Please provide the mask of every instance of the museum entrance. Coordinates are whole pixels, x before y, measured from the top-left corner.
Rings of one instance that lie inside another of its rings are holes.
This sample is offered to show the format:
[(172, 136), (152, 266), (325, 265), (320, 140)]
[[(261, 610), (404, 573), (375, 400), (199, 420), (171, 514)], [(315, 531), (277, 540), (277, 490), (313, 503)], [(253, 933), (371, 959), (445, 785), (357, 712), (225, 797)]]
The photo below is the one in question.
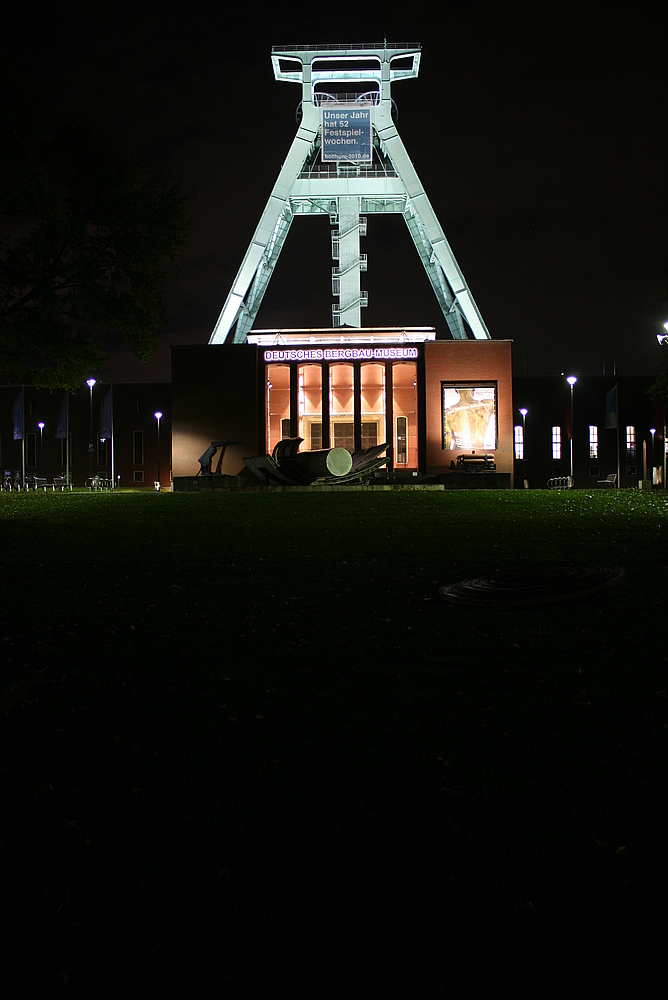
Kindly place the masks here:
[(418, 366), (416, 361), (355, 361), (351, 362), (271, 363), (265, 365), (264, 383), (266, 450), (269, 455), (282, 439), (302, 437), (301, 452), (337, 447), (347, 449), (351, 454), (387, 443), (394, 471), (417, 471), (418, 464)]

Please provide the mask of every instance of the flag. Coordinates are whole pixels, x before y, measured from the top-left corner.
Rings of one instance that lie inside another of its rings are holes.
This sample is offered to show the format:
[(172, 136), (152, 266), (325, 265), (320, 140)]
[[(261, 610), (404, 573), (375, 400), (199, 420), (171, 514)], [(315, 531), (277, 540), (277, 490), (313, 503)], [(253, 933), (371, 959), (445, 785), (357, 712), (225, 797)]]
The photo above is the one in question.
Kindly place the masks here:
[(606, 395), (606, 429), (614, 429), (618, 427), (617, 408), (617, 394), (618, 384), (616, 384)]
[(13, 440), (23, 440), (24, 435), (23, 430), (23, 388), (17, 396), (13, 406)]
[(65, 439), (67, 432), (67, 392), (63, 399), (60, 416), (55, 435), (55, 439)]
[(110, 388), (104, 399), (101, 407), (99, 425), (99, 435), (101, 439), (111, 439), (112, 433), (111, 408), (112, 400), (112, 390)]

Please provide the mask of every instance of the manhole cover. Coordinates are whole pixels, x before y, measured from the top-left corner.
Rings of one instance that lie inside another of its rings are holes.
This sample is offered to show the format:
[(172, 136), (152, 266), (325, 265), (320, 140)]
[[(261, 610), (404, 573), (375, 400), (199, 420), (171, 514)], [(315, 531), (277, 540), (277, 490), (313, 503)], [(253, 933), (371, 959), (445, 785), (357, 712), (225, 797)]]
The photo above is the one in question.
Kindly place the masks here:
[(439, 588), (439, 593), (442, 599), (453, 604), (505, 608), (573, 600), (604, 590), (618, 583), (624, 575), (624, 570), (620, 568), (555, 566), (549, 567), (502, 570)]

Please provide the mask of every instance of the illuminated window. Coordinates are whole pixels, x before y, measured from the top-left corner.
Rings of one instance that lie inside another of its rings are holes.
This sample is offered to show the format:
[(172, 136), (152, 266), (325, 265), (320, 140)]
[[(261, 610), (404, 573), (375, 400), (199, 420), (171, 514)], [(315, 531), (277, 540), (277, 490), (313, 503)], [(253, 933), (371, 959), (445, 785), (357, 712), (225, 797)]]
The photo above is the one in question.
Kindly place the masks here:
[(140, 430), (135, 430), (133, 437), (133, 464), (138, 466), (144, 464), (143, 441), (143, 432)]
[(306, 364), (298, 367), (298, 436), (303, 438), (303, 444), (299, 447), (301, 451), (321, 450), (322, 444), (322, 365)]
[(627, 425), (626, 428), (626, 450), (627, 458), (636, 458), (636, 430), (634, 426)]
[(98, 434), (98, 445), (97, 466), (107, 466), (108, 445), (106, 439)]
[(362, 450), (386, 443), (386, 403), (385, 364), (366, 363), (361, 365), (361, 446)]
[(352, 364), (331, 364), (329, 370), (330, 435), (330, 446), (344, 448), (352, 454), (354, 450), (354, 369)]
[(396, 469), (413, 470), (418, 468), (417, 441), (417, 366), (415, 362), (399, 362), (392, 365), (392, 393), (394, 426), (393, 433), (393, 464)]
[(285, 437), (289, 437), (290, 417), (290, 365), (271, 364), (266, 366), (265, 373), (266, 425), (266, 452), (271, 455), (277, 444)]
[(517, 460), (522, 460), (524, 457), (523, 425), (516, 425), (514, 428), (514, 436), (515, 458)]
[(553, 460), (557, 460), (561, 459), (561, 426), (552, 426), (552, 456)]
[(591, 425), (589, 427), (589, 457), (592, 459), (598, 459), (598, 430), (597, 426)]

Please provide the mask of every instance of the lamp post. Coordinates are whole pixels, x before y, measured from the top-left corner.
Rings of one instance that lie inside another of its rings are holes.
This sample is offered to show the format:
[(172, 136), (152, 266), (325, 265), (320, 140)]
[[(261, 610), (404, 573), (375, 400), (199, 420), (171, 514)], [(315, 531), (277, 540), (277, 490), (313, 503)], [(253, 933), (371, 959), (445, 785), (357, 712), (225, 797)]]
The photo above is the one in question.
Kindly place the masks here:
[(92, 486), (93, 472), (93, 456), (94, 452), (93, 437), (93, 387), (96, 383), (96, 379), (91, 378), (86, 381), (89, 388), (90, 398), (90, 425), (89, 442), (90, 476), (91, 484)]
[(573, 416), (574, 396), (574, 386), (578, 379), (574, 376), (570, 376), (566, 378), (570, 386), (571, 397), (570, 420), (571, 425), (570, 442), (570, 476), (573, 480), (573, 442), (574, 420)]
[(520, 412), (523, 422), (523, 439), (522, 437), (523, 445), (523, 457), (526, 458), (526, 443), (525, 424), (526, 416), (528, 412), (527, 408), (520, 408), (519, 412)]
[(656, 430), (653, 426), (650, 431), (652, 438), (652, 484), (653, 486), (654, 477), (655, 457), (654, 442)]
[(162, 411), (156, 411), (154, 415), (157, 421), (157, 469), (158, 489), (160, 489), (160, 420), (162, 416)]
[[(663, 392), (663, 479), (664, 491), (668, 489), (668, 484), (666, 481), (667, 464), (666, 459), (666, 394), (667, 390), (664, 383)], [(659, 346), (668, 347), (668, 334), (657, 334), (657, 339)], [(668, 320), (663, 325), (668, 332)]]
[(40, 474), (43, 474), (43, 430), (45, 425), (44, 422), (39, 422), (38, 426), (40, 430), (40, 453), (39, 466)]

